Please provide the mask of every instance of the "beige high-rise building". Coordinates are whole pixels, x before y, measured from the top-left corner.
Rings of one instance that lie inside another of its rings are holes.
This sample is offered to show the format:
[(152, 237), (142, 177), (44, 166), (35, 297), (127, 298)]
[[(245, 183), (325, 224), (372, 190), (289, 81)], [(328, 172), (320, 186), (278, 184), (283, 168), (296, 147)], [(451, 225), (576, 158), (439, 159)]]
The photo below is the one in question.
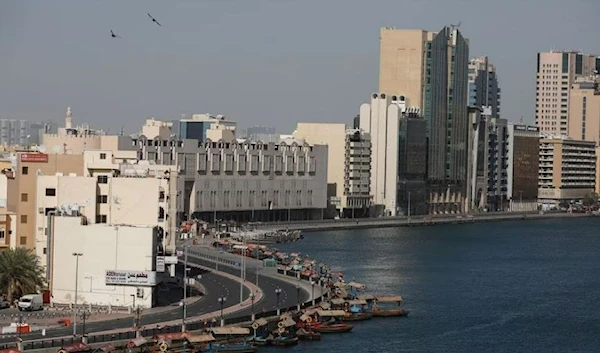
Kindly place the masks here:
[(568, 128), (570, 138), (578, 139), (600, 143), (600, 78), (596, 76), (580, 77), (576, 79), (570, 90), (569, 119)]
[(427, 42), (432, 40), (436, 33), (419, 29), (398, 29), (386, 27), (380, 29), (380, 53), (379, 92), (385, 93), (389, 95), (404, 96), (406, 101), (407, 107), (417, 107), (423, 109), (423, 100), (425, 81), (426, 48)]
[(594, 70), (600, 70), (600, 57), (569, 51), (538, 52), (537, 61), (536, 98), (536, 108), (535, 121), (542, 134), (569, 134), (569, 91), (577, 76), (586, 76), (593, 74)]

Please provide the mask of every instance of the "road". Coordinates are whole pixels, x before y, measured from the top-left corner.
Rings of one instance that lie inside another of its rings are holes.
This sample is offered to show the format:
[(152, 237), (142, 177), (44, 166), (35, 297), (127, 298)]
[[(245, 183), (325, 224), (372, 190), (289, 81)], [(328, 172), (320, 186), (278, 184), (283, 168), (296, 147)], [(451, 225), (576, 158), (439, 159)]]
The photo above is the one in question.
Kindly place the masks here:
[[(206, 292), (202, 299), (187, 306), (187, 313), (188, 317), (195, 316), (215, 311), (215, 307), (209, 303), (217, 303), (217, 298), (224, 294), (224, 295), (235, 298), (239, 298), (239, 282), (229, 279), (208, 271), (192, 268), (189, 275), (195, 277), (199, 274), (203, 274), (200, 282), (204, 287)], [(103, 321), (86, 323), (86, 332), (98, 332), (123, 328), (133, 328), (133, 320), (131, 316), (127, 318), (117, 319)], [(183, 316), (182, 310), (163, 310), (161, 312), (144, 314), (142, 311), (141, 320), (141, 326), (151, 327), (157, 323), (175, 320)], [(73, 332), (73, 327), (61, 327), (46, 330), (46, 336), (42, 336), (41, 332), (36, 332), (20, 335), (24, 341), (70, 336)], [(15, 342), (15, 337), (0, 339), (0, 344)], [(229, 307), (237, 303), (232, 301), (227, 303), (225, 307)], [(81, 330), (82, 326), (80, 323), (77, 328)]]
[[(281, 280), (275, 279), (268, 275), (262, 274), (260, 270), (258, 272), (258, 286), (263, 292), (263, 299), (259, 302), (255, 303), (255, 312), (258, 313), (264, 309), (264, 311), (276, 310), (278, 298), (275, 289), (282, 289), (279, 298), (279, 307), (283, 308), (295, 306), (298, 302), (298, 291), (296, 286), (291, 283)], [(190, 254), (187, 260), (191, 263), (211, 268), (215, 268), (215, 263), (204, 259), (198, 258)], [(238, 276), (240, 272), (239, 268), (235, 268), (220, 264), (218, 270)], [(249, 281), (256, 282), (256, 268), (247, 267), (246, 278)], [(240, 316), (252, 314), (252, 307), (244, 310), (224, 317)], [(300, 292), (300, 302), (304, 302), (309, 300), (309, 293), (301, 289)], [(238, 291), (236, 297), (234, 297), (235, 303), (239, 303), (239, 282), (237, 282)], [(214, 299), (214, 306), (207, 304), (211, 307), (217, 309), (218, 301)], [(244, 297), (246, 299), (248, 294), (245, 292)], [(228, 255), (227, 253), (220, 256)]]

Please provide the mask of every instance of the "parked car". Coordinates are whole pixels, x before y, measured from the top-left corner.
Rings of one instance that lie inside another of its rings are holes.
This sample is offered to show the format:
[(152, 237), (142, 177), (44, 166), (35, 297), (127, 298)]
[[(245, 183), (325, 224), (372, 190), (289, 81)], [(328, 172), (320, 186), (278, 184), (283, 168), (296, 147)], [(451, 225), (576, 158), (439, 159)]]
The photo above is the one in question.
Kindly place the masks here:
[(20, 298), (18, 303), (18, 307), (20, 311), (30, 311), (43, 310), (43, 299), (41, 294), (28, 294)]
[(5, 298), (1, 297), (0, 298), (0, 309), (10, 308), (10, 304)]

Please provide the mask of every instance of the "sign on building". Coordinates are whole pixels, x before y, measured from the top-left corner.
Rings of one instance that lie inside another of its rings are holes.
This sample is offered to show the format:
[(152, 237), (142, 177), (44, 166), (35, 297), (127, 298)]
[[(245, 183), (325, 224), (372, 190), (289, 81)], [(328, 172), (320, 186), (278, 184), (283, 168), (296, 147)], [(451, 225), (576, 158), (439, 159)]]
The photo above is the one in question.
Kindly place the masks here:
[(29, 162), (44, 163), (48, 163), (48, 154), (40, 153), (22, 153), (20, 156), (20, 161), (23, 162)]
[(106, 270), (105, 283), (107, 285), (146, 286), (155, 286), (157, 283), (157, 277), (156, 272), (146, 271), (138, 271), (116, 270)]
[(163, 256), (157, 256), (156, 261), (156, 271), (160, 273), (164, 272), (165, 270), (165, 257)]
[(178, 257), (176, 256), (165, 256), (164, 258), (165, 264), (177, 264), (178, 262)]

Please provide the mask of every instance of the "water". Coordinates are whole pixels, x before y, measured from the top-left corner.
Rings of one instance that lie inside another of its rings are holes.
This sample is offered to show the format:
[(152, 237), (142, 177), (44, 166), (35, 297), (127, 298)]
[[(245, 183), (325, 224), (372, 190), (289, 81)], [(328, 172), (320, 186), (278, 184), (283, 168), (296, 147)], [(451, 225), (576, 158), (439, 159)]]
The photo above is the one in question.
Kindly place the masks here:
[(355, 279), (367, 285), (369, 290), (381, 294), (401, 294), (410, 315), (405, 318), (379, 318), (357, 324), (350, 334), (324, 335), (322, 342), (302, 342), (290, 352), (552, 352), (600, 352), (600, 218), (573, 219), (451, 225), (429, 227), (378, 229), (309, 233), (300, 242), (280, 245), (279, 250), (297, 251), (331, 265), (332, 269), (343, 271), (347, 280)]

